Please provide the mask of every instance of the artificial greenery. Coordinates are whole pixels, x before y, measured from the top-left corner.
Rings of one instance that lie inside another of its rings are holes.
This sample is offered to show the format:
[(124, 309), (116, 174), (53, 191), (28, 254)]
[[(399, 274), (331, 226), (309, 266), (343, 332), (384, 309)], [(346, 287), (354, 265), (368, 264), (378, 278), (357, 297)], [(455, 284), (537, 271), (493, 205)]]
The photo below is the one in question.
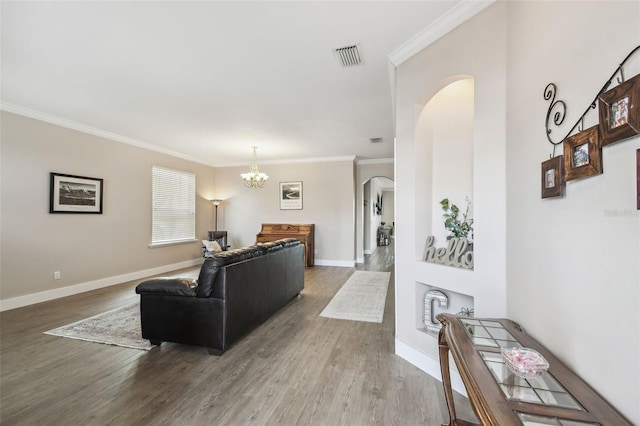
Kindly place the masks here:
[(444, 198), (440, 203), (444, 212), (445, 212), (442, 217), (445, 219), (444, 226), (449, 231), (449, 235), (447, 236), (447, 240), (454, 238), (464, 238), (471, 241), (473, 237), (473, 219), (469, 218), (468, 214), (470, 206), (470, 202), (468, 198), (465, 198), (467, 205), (461, 219), (459, 219), (460, 210), (458, 206), (450, 202), (448, 198)]

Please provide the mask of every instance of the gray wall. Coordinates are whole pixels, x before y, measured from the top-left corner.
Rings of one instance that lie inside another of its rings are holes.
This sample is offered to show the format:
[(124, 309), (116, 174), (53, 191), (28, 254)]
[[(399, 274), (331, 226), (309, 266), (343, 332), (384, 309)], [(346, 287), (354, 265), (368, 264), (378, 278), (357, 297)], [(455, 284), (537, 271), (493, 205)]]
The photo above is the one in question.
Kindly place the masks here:
[[(224, 199), (218, 210), (219, 229), (227, 229), (231, 246), (238, 247), (253, 244), (262, 223), (314, 223), (316, 227), (316, 265), (351, 266), (355, 264), (355, 196), (356, 167), (352, 157), (324, 161), (264, 165), (263, 169), (271, 176), (266, 188), (256, 190), (244, 187), (239, 175), (249, 167), (215, 168), (75, 130), (3, 111), (1, 140), (1, 264), (0, 309), (5, 310), (139, 278), (201, 263), (201, 246), (199, 242), (151, 249), (151, 166), (157, 165), (195, 173), (197, 197), (196, 214), (196, 238), (206, 238), (206, 231), (214, 228), (214, 209), (209, 199)], [(104, 205), (102, 215), (66, 214), (49, 214), (49, 172), (100, 178), (104, 179)], [(303, 210), (279, 210), (279, 182), (303, 181)], [(54, 271), (61, 271), (61, 280), (54, 280)]]
[[(151, 235), (151, 165), (157, 165), (196, 173), (196, 237), (204, 237), (212, 224), (212, 207), (208, 199), (212, 198), (215, 181), (214, 168), (21, 116), (3, 112), (1, 139), (1, 277), (0, 296), (4, 309), (115, 283), (113, 277), (135, 279), (140, 273), (161, 271), (169, 265), (184, 266), (201, 258), (201, 243), (194, 243), (150, 249)], [(76, 214), (49, 214), (49, 172), (104, 178), (104, 196), (103, 215)], [(54, 271), (61, 271), (61, 280), (53, 280)]]
[[(262, 223), (310, 223), (315, 224), (316, 265), (354, 266), (354, 172), (355, 166), (353, 160), (279, 164), (260, 164), (261, 170), (270, 176), (266, 188), (256, 189), (244, 187), (239, 174), (248, 171), (248, 167), (221, 167), (216, 169), (216, 180), (217, 184), (216, 197), (225, 200), (220, 207), (219, 228), (229, 231), (230, 244), (235, 247), (253, 244), (260, 229)], [(303, 189), (303, 210), (280, 210), (279, 197), (279, 182), (302, 181)]]

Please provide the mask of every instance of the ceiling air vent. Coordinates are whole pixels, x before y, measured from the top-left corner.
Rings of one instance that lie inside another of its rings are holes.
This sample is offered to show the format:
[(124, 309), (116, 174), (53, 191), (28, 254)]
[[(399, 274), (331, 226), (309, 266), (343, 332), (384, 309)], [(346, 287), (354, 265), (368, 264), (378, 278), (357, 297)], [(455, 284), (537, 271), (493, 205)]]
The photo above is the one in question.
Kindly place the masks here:
[(379, 143), (383, 142), (383, 138), (381, 137), (373, 137), (375, 138), (371, 138), (368, 140), (372, 143)]
[(342, 66), (346, 67), (358, 65), (362, 63), (361, 57), (357, 45), (353, 45), (335, 49), (335, 52)]

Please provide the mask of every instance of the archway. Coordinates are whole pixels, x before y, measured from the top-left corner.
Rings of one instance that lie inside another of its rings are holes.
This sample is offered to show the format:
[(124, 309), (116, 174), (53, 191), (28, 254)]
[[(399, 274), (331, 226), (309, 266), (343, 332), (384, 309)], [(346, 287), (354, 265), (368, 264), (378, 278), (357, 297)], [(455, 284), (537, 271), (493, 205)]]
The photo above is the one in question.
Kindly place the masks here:
[[(415, 186), (415, 214), (420, 220), (416, 221), (416, 235), (434, 235), (441, 245), (445, 242), (447, 233), (443, 222), (440, 201), (446, 198), (464, 209), (468, 200), (473, 201), (473, 150), (475, 106), (474, 101), (474, 78), (460, 76), (455, 80), (448, 80), (446, 85), (431, 97), (420, 114), (416, 128), (416, 180), (422, 184)], [(424, 241), (416, 242), (416, 254), (419, 258), (422, 254)]]
[(364, 255), (372, 254), (378, 246), (378, 228), (384, 225), (390, 228), (388, 237), (393, 238), (393, 228), (395, 221), (395, 204), (394, 181), (387, 177), (377, 176), (366, 180), (362, 185), (363, 202), (362, 219), (362, 246)]

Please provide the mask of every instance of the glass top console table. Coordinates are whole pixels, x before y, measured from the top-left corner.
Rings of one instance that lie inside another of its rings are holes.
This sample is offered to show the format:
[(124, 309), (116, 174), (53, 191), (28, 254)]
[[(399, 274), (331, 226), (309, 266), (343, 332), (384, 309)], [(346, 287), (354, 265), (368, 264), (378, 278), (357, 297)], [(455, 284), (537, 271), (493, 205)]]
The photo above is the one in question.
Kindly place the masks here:
[[(463, 317), (447, 314), (440, 314), (435, 317), (443, 324), (439, 334), (439, 354), (443, 385), (450, 418), (449, 426), (467, 426), (475, 424), (457, 418), (452, 394), (449, 365), (449, 353), (454, 360), (467, 391), (472, 408), (481, 424), (489, 426), (532, 425), (577, 426), (610, 425), (623, 426), (632, 424), (594, 390), (560, 361), (549, 351), (531, 337), (516, 323), (507, 319), (490, 319)], [(549, 363), (548, 371), (540, 376), (522, 377), (512, 372), (503, 359), (500, 348), (525, 347), (539, 352)]]

